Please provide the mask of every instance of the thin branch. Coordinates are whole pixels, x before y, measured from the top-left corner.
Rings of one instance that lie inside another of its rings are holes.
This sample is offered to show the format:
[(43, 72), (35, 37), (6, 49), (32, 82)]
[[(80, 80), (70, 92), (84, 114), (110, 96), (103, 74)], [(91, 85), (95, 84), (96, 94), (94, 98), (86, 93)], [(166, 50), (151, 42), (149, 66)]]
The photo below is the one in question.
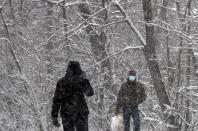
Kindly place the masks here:
[[(83, 22), (82, 22), (74, 28), (64, 33), (64, 35), (60, 36), (61, 38), (66, 36), (67, 34), (68, 36), (68, 39), (72, 36), (77, 32), (78, 32), (80, 28), (80, 30), (82, 29), (88, 26), (89, 25), (83, 26), (81, 29), (80, 27), (84, 24), (86, 23), (90, 23), (87, 21), (89, 20), (104, 10), (110, 7), (110, 5), (108, 6), (104, 8), (103, 8), (95, 13), (91, 15), (86, 19), (85, 18)], [(70, 35), (68, 35), (69, 33), (73, 33)]]
[(0, 12), (2, 10), (7, 0), (4, 0), (3, 4), (0, 6)]
[(114, 22), (103, 25), (100, 27), (105, 27), (109, 26), (120, 23), (125, 22), (125, 20), (120, 20), (115, 22)]
[(118, 54), (130, 49), (135, 49), (133, 50), (138, 49), (140, 50), (144, 48), (144, 46), (135, 46), (137, 47), (130, 46), (126, 46), (126, 47), (122, 49), (111, 54), (105, 58), (98, 62), (94, 64), (94, 65), (87, 68), (84, 70), (86, 71), (98, 65), (108, 59)]
[(63, 0), (61, 0), (57, 2), (58, 1), (46, 0), (42, 0), (40, 1), (46, 2), (50, 4), (53, 4), (58, 5), (64, 7), (64, 6), (60, 4), (63, 2), (65, 1)]
[(85, 2), (78, 1), (67, 3), (64, 4), (64, 0), (55, 1), (49, 0), (42, 0), (40, 1), (46, 2), (50, 4), (57, 5), (63, 7), (75, 6), (76, 5), (77, 6), (82, 3), (83, 3)]
[(167, 10), (173, 11), (180, 14), (185, 14), (185, 13), (171, 8), (166, 7), (160, 4), (152, 3), (154, 5), (158, 6), (162, 8), (165, 8)]

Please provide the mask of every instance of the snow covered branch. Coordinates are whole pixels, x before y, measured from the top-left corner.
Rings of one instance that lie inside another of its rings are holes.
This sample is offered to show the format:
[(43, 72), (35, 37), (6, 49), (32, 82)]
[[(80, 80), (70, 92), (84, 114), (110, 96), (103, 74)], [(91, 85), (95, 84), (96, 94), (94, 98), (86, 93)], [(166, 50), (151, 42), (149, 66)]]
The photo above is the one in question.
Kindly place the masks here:
[(101, 65), (99, 64), (110, 58), (125, 51), (128, 50), (132, 49), (137, 50), (137, 49), (140, 50), (144, 48), (144, 46), (134, 46), (136, 47), (130, 46), (126, 46), (126, 47), (122, 49), (111, 54), (105, 58), (91, 66), (84, 70), (86, 71), (98, 65)]
[(138, 29), (137, 29), (132, 21), (127, 13), (124, 9), (120, 4), (119, 1), (114, 1), (115, 6), (118, 8), (125, 18), (126, 23), (128, 24), (131, 29), (135, 34), (138, 39), (143, 46), (147, 45), (146, 44), (146, 42), (143, 36)]

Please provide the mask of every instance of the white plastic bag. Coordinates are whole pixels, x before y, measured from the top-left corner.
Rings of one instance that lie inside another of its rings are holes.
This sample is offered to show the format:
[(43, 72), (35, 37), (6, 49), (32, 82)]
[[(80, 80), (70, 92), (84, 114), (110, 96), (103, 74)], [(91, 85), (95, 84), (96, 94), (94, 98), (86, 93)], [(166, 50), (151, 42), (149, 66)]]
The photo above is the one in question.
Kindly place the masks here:
[(122, 116), (118, 115), (120, 116), (116, 116), (112, 117), (111, 122), (111, 130), (114, 131), (124, 131), (124, 127), (123, 120)]

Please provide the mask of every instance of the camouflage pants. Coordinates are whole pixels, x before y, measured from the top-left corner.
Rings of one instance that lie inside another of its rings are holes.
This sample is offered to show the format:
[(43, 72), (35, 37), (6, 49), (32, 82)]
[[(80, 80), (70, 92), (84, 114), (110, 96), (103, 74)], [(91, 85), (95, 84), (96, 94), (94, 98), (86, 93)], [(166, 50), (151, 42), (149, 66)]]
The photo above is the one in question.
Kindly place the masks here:
[(138, 108), (135, 108), (123, 107), (123, 112), (124, 126), (124, 131), (130, 131), (130, 116), (132, 116), (134, 123), (135, 127), (135, 131), (140, 131), (140, 121), (139, 112)]

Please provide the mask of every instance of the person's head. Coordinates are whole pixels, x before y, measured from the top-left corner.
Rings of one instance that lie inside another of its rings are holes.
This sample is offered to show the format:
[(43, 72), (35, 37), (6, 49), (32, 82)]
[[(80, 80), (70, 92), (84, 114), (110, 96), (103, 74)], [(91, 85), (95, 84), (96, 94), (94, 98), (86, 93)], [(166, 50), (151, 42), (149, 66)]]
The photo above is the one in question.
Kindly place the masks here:
[(136, 71), (132, 70), (131, 69), (128, 73), (128, 80), (132, 82), (135, 81), (136, 81)]
[(70, 73), (74, 75), (80, 75), (82, 72), (82, 70), (78, 61), (70, 61), (67, 68), (67, 73)]

